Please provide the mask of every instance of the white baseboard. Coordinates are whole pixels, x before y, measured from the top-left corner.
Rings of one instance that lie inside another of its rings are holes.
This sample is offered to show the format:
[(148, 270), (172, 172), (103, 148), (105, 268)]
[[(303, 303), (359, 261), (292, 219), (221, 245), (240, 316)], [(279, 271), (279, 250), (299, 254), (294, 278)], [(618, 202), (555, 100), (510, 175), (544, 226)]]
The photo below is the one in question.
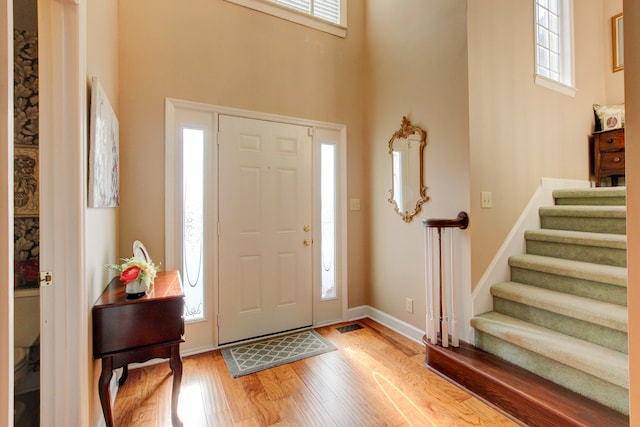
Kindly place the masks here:
[(358, 320), (364, 318), (370, 318), (396, 332), (422, 345), (422, 341), (425, 331), (417, 328), (409, 324), (370, 306), (366, 305), (348, 309), (348, 321)]

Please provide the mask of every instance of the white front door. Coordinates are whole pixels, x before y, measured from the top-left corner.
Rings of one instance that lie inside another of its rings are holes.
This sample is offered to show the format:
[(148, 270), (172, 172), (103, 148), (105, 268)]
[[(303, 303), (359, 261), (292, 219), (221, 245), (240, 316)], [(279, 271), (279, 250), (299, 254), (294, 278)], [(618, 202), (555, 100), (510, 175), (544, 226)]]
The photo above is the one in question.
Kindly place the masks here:
[(312, 151), (312, 137), (310, 127), (224, 115), (220, 115), (218, 124), (219, 162), (219, 290), (218, 341), (222, 344), (312, 325)]

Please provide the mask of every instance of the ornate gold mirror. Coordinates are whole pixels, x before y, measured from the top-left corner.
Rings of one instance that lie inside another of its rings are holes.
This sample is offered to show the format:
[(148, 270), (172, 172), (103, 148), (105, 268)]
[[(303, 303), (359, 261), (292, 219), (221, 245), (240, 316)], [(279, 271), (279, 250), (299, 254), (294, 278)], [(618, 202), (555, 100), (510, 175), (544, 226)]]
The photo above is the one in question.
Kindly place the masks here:
[(424, 185), (423, 172), (423, 153), (426, 142), (426, 132), (420, 128), (411, 124), (410, 120), (405, 116), (402, 120), (401, 128), (395, 132), (389, 142), (389, 152), (392, 164), (392, 184), (389, 201), (394, 207), (395, 212), (399, 214), (405, 222), (410, 222), (415, 215), (421, 210), (421, 205), (429, 199), (426, 193), (428, 188)]

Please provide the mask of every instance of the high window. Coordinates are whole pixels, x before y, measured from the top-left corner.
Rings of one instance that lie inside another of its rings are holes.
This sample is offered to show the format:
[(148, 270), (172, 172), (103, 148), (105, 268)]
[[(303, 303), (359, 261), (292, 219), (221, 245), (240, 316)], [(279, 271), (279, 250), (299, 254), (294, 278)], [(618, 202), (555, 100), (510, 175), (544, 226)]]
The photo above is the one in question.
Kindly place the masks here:
[(534, 0), (535, 8), (535, 63), (536, 83), (569, 95), (575, 96), (573, 45), (573, 15), (572, 0)]
[(270, 0), (277, 4), (288, 7), (314, 17), (328, 21), (336, 24), (340, 24), (340, 0)]
[(346, 37), (346, 0), (227, 0), (227, 1), (272, 15), (335, 35), (342, 37)]

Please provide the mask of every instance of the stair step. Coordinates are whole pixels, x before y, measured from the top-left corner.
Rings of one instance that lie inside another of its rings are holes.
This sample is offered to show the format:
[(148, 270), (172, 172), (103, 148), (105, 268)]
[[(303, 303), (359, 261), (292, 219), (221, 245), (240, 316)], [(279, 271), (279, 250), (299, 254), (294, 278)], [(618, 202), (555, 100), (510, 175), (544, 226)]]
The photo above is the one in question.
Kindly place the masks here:
[(624, 267), (601, 265), (578, 261), (528, 254), (511, 256), (508, 263), (511, 268), (511, 280), (517, 282), (607, 302), (627, 306), (627, 271)]
[(626, 235), (565, 230), (543, 229), (525, 231), (527, 253), (537, 255), (551, 256), (561, 258), (615, 266), (626, 267), (626, 252), (627, 242)]
[(624, 353), (628, 353), (627, 316), (626, 307), (528, 285), (514, 282), (504, 282), (492, 286), (491, 291), (494, 298), (494, 311), (568, 335)]
[(566, 365), (492, 335), (476, 329), (476, 346), (494, 355), (528, 370), (533, 373), (558, 384), (570, 390), (619, 412), (628, 415), (629, 411), (629, 390)]
[(545, 229), (556, 229), (580, 231), (601, 233), (626, 234), (626, 206), (544, 206), (539, 209), (541, 227)]
[(495, 312), (489, 312), (472, 319), (472, 326), (476, 329), (561, 363), (621, 387), (628, 389), (628, 359), (627, 355), (572, 337)]
[(573, 189), (559, 189), (553, 191), (553, 195), (556, 205), (626, 205), (626, 187), (597, 187), (595, 188)]
[(626, 307), (618, 305), (537, 287), (515, 282), (504, 282), (491, 286), (492, 295), (555, 313), (581, 320), (601, 326), (623, 332), (627, 332), (627, 312)]
[(553, 274), (569, 276), (573, 278), (600, 282), (616, 286), (627, 287), (627, 270), (623, 267), (600, 265), (591, 263), (536, 255), (524, 254), (522, 255), (516, 255), (509, 258), (509, 265), (538, 270), (548, 272)]
[(597, 426), (620, 427), (629, 426), (629, 417), (530, 372), (518, 366), (464, 342), (460, 342), (460, 347), (456, 348), (451, 347), (445, 348), (435, 345), (424, 339), (426, 351), (425, 358), (425, 365), (440, 374), (453, 381), (529, 426), (534, 427), (545, 427), (552, 426), (575, 427)]

